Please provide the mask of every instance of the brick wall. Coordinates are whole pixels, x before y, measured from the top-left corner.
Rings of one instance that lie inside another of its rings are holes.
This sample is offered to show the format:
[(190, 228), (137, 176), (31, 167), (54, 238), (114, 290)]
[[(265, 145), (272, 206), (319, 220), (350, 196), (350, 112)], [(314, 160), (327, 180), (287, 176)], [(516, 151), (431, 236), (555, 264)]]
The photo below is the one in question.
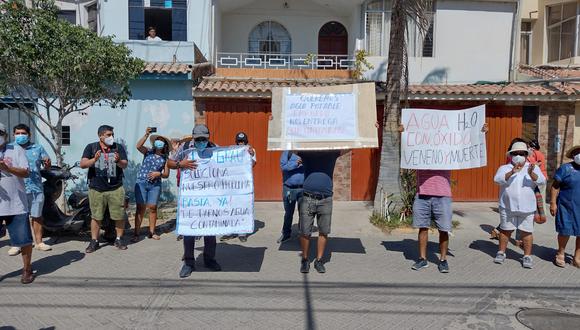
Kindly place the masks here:
[(351, 201), (351, 153), (348, 154), (341, 156), (337, 161), (335, 168), (333, 177), (334, 189), (334, 200), (339, 201)]

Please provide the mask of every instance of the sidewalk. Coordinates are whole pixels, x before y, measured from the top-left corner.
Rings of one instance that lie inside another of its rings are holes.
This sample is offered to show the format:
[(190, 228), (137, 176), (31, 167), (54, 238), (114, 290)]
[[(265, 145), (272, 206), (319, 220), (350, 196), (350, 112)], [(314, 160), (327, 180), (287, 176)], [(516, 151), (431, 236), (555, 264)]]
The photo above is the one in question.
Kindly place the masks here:
[[(417, 255), (415, 234), (385, 234), (368, 223), (369, 210), (361, 202), (336, 203), (326, 273), (318, 275), (312, 267), (309, 275), (299, 274), (299, 247), (296, 238), (280, 247), (275, 243), (281, 227), (283, 207), (278, 203), (260, 203), (256, 205), (257, 231), (245, 244), (235, 240), (218, 244), (217, 257), (224, 271), (220, 273), (209, 272), (200, 264), (189, 279), (179, 280), (181, 245), (172, 234), (165, 234), (160, 241), (144, 240), (130, 246), (127, 251), (118, 251), (107, 245), (91, 255), (84, 255), (86, 242), (71, 240), (55, 245), (52, 252), (33, 252), (34, 267), (40, 274), (32, 285), (24, 286), (19, 283), (20, 257), (8, 257), (7, 239), (0, 240), (0, 326), (10, 326), (20, 329), (54, 328), (59, 329), (235, 329), (435, 329), (440, 328), (463, 329), (525, 329), (514, 315), (522, 308), (548, 308), (580, 314), (580, 271), (570, 266), (562, 270), (552, 264), (556, 243), (553, 222), (535, 227), (534, 270), (523, 269), (519, 262), (521, 251), (512, 246), (505, 265), (495, 265), (492, 261), (498, 246), (480, 226), (496, 226), (500, 218), (492, 209), (494, 204), (454, 203), (455, 219), (462, 223), (451, 239), (450, 274), (439, 274), (435, 263), (418, 273), (409, 269)], [(437, 237), (431, 236), (429, 261), (436, 261)], [(572, 252), (573, 240), (568, 252)]]

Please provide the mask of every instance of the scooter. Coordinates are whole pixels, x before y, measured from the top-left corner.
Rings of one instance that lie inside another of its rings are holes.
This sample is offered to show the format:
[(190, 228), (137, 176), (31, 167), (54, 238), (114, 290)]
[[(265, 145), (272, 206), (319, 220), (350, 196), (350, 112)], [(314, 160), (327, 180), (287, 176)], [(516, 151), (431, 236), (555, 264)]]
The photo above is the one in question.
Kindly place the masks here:
[[(67, 213), (63, 212), (58, 206), (57, 200), (60, 198), (63, 192), (63, 186), (70, 180), (78, 180), (77, 176), (71, 173), (72, 169), (79, 166), (78, 161), (74, 166), (70, 167), (66, 165), (62, 167), (52, 165), (50, 169), (41, 170), (41, 176), (46, 180), (43, 184), (45, 200), (43, 210), (43, 227), (45, 231), (56, 235), (63, 234), (71, 234), (83, 236), (90, 232), (91, 214), (88, 197), (88, 193), (84, 191), (73, 191), (67, 200), (67, 203), (71, 211)], [(116, 239), (115, 222), (111, 220), (107, 209), (100, 227), (105, 232), (102, 236), (104, 240), (111, 243)], [(125, 229), (130, 228), (126, 211), (125, 213)], [(127, 209), (129, 200), (125, 195), (125, 209)]]

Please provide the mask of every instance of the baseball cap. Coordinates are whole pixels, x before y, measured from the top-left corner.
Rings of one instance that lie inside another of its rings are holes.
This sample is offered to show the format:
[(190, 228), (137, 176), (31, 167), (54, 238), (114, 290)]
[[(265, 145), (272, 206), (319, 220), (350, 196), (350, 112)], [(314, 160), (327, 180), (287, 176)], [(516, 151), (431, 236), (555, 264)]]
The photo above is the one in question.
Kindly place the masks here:
[(243, 132), (238, 132), (236, 136), (236, 143), (242, 142), (247, 143), (248, 141), (247, 135)]
[(200, 137), (209, 138), (209, 134), (210, 134), (209, 130), (207, 126), (202, 124), (197, 124), (199, 125), (195, 125), (192, 132), (193, 139), (200, 138)]

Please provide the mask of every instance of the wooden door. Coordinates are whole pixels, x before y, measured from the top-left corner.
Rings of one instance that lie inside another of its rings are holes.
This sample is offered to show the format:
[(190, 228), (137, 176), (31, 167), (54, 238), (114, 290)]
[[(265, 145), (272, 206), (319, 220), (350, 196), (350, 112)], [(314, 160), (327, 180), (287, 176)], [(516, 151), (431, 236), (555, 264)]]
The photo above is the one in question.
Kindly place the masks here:
[(248, 136), (249, 142), (256, 150), (257, 163), (254, 169), (255, 201), (281, 201), (282, 179), (279, 163), (280, 152), (267, 151), (268, 123), (271, 110), (270, 102), (225, 100), (221, 100), (211, 101), (206, 102), (206, 122), (211, 134), (211, 140), (219, 145), (225, 146), (234, 144), (236, 134), (241, 131), (245, 132)]
[[(341, 23), (332, 21), (327, 23), (319, 30), (318, 43), (319, 64), (321, 64), (321, 69), (337, 69), (340, 65), (340, 61), (347, 58), (343, 56), (348, 54), (348, 34), (346, 28)], [(325, 65), (330, 64), (329, 60), (332, 60), (332, 67), (325, 67)], [(325, 55), (344, 55), (342, 56), (323, 56)]]

